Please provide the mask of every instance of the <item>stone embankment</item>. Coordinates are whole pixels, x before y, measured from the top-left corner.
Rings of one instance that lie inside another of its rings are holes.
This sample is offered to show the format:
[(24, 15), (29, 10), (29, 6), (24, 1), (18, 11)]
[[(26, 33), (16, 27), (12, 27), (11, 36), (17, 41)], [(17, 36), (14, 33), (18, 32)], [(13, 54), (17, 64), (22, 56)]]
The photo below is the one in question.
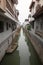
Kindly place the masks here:
[[(15, 44), (17, 40), (17, 38), (19, 35), (20, 30), (21, 28), (20, 27), (18, 28), (14, 31), (8, 36), (6, 36), (8, 37), (4, 39), (0, 44), (0, 63), (3, 58), (6, 52), (10, 52), (14, 51), (16, 49), (17, 45), (18, 44)], [(8, 50), (9, 50), (10, 51), (8, 51)]]
[(41, 39), (36, 35), (31, 32), (26, 30), (25, 28), (24, 30), (26, 34), (30, 40), (32, 44), (38, 55), (42, 63), (43, 63), (43, 40)]

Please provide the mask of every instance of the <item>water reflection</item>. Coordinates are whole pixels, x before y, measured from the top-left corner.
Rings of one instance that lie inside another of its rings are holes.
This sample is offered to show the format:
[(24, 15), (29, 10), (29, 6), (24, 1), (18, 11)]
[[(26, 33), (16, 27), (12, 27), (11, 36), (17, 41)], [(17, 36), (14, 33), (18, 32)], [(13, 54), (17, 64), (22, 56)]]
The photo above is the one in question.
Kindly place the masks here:
[(20, 60), (19, 51), (16, 50), (16, 51), (11, 54), (6, 54), (4, 58), (0, 64), (1, 65), (20, 65)]
[(18, 46), (17, 50), (12, 53), (13, 54), (6, 54), (4, 58), (0, 64), (1, 65), (42, 65), (39, 59), (37, 54), (34, 49), (30, 41), (25, 34), (24, 34), (22, 29), (21, 28), (20, 34), (17, 40)]
[(17, 50), (19, 50), (20, 60), (20, 65), (30, 65), (29, 61), (30, 53), (27, 45), (25, 40), (25, 36), (23, 34), (23, 30), (21, 28), (21, 32), (19, 33), (21, 33), (20, 37), (18, 41), (19, 46)]
[(29, 39), (28, 39), (26, 35), (25, 36), (25, 41), (27, 42), (28, 48), (31, 54), (30, 56), (29, 63), (30, 61), (30, 65), (42, 65), (42, 64), (34, 48), (32, 44)]

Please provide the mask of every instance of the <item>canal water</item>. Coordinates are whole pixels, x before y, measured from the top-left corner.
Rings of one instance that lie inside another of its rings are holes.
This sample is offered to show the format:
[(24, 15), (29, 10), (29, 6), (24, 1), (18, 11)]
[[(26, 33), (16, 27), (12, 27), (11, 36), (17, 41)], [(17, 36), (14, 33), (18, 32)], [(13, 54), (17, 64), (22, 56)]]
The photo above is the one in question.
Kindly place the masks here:
[(32, 45), (30, 41), (24, 33), (22, 29), (21, 28), (20, 34), (18, 40), (18, 48), (11, 54), (6, 54), (1, 63), (0, 64), (1, 65), (42, 65), (38, 56)]

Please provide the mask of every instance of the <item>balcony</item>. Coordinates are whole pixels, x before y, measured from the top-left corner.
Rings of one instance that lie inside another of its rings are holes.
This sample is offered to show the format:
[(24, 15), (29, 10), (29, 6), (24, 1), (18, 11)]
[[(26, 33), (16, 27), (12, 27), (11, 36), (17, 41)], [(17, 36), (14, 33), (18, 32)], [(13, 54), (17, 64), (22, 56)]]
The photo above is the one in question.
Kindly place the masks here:
[(14, 15), (14, 13), (13, 9), (10, 5), (8, 1), (6, 0), (6, 6), (9, 11)]
[(32, 9), (33, 6), (34, 8), (35, 3), (36, 2), (32, 1), (30, 7), (28, 8)]
[(43, 5), (42, 7), (38, 7), (37, 5), (36, 9), (36, 13), (32, 16), (35, 18), (36, 18), (40, 15), (43, 14)]
[(39, 3), (36, 7), (36, 13), (41, 7), (41, 5)]

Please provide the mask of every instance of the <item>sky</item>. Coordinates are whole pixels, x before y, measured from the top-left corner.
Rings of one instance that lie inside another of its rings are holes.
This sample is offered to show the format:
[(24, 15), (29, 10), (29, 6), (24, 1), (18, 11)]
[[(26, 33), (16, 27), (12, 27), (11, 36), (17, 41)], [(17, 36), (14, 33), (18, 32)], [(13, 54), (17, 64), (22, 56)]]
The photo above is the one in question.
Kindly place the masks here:
[(20, 22), (23, 23), (26, 18), (27, 20), (29, 13), (29, 7), (31, 3), (32, 0), (18, 0), (18, 5), (16, 7), (19, 11), (19, 17), (18, 17)]

